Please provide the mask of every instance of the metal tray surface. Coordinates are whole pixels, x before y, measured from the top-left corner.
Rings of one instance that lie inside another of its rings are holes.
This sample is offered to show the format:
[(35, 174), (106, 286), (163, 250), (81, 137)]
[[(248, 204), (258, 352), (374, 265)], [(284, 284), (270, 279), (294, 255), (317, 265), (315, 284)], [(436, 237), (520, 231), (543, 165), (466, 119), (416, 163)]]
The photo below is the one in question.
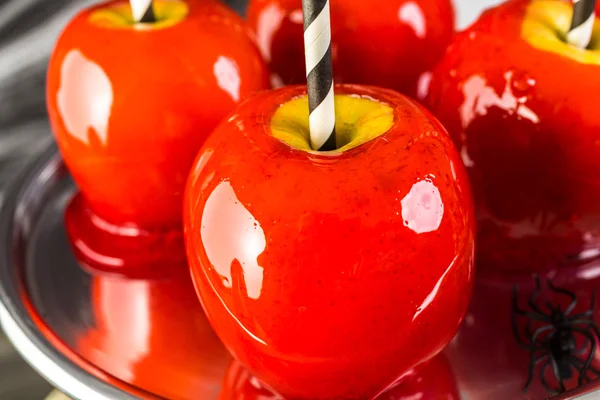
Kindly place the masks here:
[[(69, 292), (72, 284), (52, 268), (35, 269), (36, 261), (42, 265), (70, 265), (69, 252), (65, 252), (64, 244), (53, 240), (61, 241), (61, 233), (53, 233), (47, 241), (37, 242), (40, 237), (40, 221), (48, 219), (66, 197), (54, 196), (62, 189), (71, 186), (66, 169), (57, 155), (56, 147), (52, 143), (35, 162), (27, 168), (7, 191), (0, 215), (0, 253), (2, 257), (0, 272), (0, 322), (7, 336), (21, 356), (39, 373), (51, 383), (76, 399), (134, 399), (139, 398), (109, 384), (81, 368), (54, 347), (38, 329), (28, 309), (28, 292), (35, 293), (38, 307), (45, 299), (50, 300), (39, 311), (52, 320), (53, 314), (47, 312), (55, 301), (66, 309), (85, 314), (85, 306), (71, 301), (62, 302), (58, 291), (52, 290), (47, 298), (39, 291), (54, 285), (63, 293)], [(42, 272), (41, 278), (44, 284), (40, 286), (25, 284), (36, 272)], [(67, 329), (71, 322), (60, 320), (59, 324), (65, 323)], [(46, 264), (51, 259), (52, 263)]]

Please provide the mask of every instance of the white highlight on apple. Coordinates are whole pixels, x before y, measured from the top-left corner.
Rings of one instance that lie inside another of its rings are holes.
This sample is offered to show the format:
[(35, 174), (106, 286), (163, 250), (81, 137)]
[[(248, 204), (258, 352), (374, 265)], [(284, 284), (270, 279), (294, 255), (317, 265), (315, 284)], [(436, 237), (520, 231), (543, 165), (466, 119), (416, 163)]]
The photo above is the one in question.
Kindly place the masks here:
[(108, 125), (113, 103), (113, 90), (111, 82), (104, 70), (94, 62), (87, 58), (78, 50), (71, 50), (64, 58), (61, 68), (61, 76), (60, 87), (57, 93), (57, 105), (66, 129), (73, 137), (89, 145), (89, 139), (88, 135), (90, 130), (96, 134), (101, 144), (107, 145)]
[(417, 99), (421, 101), (425, 100), (429, 91), (430, 84), (432, 79), (432, 73), (428, 71), (421, 73), (417, 82)]
[(478, 75), (473, 75), (464, 82), (462, 89), (465, 100), (459, 108), (460, 115), (463, 128), (467, 128), (475, 117), (482, 116), (487, 114), (488, 109), (495, 106), (535, 123), (539, 123), (539, 117), (525, 104), (526, 99), (518, 96), (513, 93), (511, 87), (513, 79), (513, 71), (507, 71), (504, 76), (506, 80), (505, 86), (502, 95), (498, 96), (494, 88), (487, 85), (487, 80)]
[(289, 14), (289, 20), (294, 23), (298, 24), (303, 25), (303, 21), (304, 22), (302, 9), (296, 9)]
[(424, 300), (420, 306), (418, 307), (416, 312), (413, 317), (412, 321), (416, 320), (422, 312), (426, 310), (436, 298), (443, 282), (449, 272), (453, 269), (458, 258), (458, 253), (454, 258), (451, 263), (435, 285), (429, 294)]
[(234, 60), (224, 56), (220, 56), (213, 67), (213, 73), (217, 80), (218, 86), (229, 94), (234, 101), (239, 101), (240, 97), (240, 90), (241, 80), (238, 65)]
[(206, 202), (201, 221), (201, 238), (208, 258), (213, 267), (223, 280), (223, 285), (228, 288), (232, 288), (232, 268), (235, 260), (241, 265), (248, 298), (257, 299), (261, 296), (263, 282), (263, 269), (258, 263), (257, 257), (266, 249), (266, 240), (264, 232), (258, 222), (237, 197), (229, 181), (222, 181), (212, 192)]
[(443, 218), (444, 210), (444, 206), (438, 188), (429, 180), (423, 180), (414, 184), (408, 194), (401, 200), (402, 210), (402, 217), (406, 226), (418, 234), (436, 231), (439, 227)]
[[(462, 91), (465, 99), (459, 108), (459, 112), (461, 119), (462, 128), (466, 129), (476, 117), (487, 115), (489, 108), (496, 107), (506, 111), (510, 114), (515, 114), (519, 118), (523, 118), (535, 123), (539, 123), (539, 118), (535, 112), (525, 104), (527, 100), (525, 96), (518, 96), (513, 93), (512, 86), (514, 75), (512, 71), (507, 71), (504, 76), (506, 81), (504, 89), (499, 97), (494, 88), (488, 85), (486, 79), (478, 75), (474, 75), (468, 78), (462, 85)], [(460, 150), (461, 156), (465, 166), (470, 167), (474, 165), (474, 162), (467, 152), (467, 147), (462, 143)], [(527, 84), (535, 85), (534, 80)]]
[(278, 74), (274, 73), (273, 73), (271, 74), (270, 75), (270, 82), (273, 89), (281, 88), (281, 87), (285, 86), (285, 84), (282, 78)]
[(285, 16), (285, 12), (282, 7), (275, 3), (272, 3), (266, 7), (259, 17), (257, 22), (256, 35), (257, 44), (265, 61), (270, 62), (272, 57), (271, 52), (271, 47), (275, 33), (278, 31)]
[(418, 38), (424, 38), (426, 34), (426, 21), (423, 13), (420, 7), (417, 3), (411, 1), (403, 4), (400, 8), (398, 12), (398, 17), (400, 21), (410, 26), (413, 30)]

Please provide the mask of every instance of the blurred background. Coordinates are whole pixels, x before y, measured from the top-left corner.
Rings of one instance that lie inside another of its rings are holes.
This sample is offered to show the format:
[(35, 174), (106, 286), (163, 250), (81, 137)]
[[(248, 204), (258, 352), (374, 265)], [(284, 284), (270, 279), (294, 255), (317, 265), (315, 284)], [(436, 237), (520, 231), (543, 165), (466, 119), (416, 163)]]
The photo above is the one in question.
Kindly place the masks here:
[[(2, 190), (8, 181), (42, 149), (51, 140), (51, 136), (46, 116), (45, 97), (45, 79), (47, 62), (55, 40), (68, 21), (81, 9), (99, 1), (95, 0), (0, 0), (0, 205), (2, 200)], [(42, 399), (51, 391), (51, 387), (30, 368), (13, 350), (0, 331), (0, 400), (33, 400)], [(483, 9), (500, 2), (499, 0), (455, 0), (459, 29), (465, 28), (478, 16)], [(244, 14), (246, 0), (227, 0), (226, 2), (237, 10), (240, 14)], [(364, 0), (374, 2), (387, 0)]]

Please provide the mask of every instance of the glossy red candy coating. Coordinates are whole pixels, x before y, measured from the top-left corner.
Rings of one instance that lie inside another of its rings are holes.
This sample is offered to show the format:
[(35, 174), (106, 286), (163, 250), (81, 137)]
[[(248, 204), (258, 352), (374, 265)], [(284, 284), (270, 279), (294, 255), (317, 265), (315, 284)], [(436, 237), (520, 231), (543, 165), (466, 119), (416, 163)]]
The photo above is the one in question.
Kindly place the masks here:
[[(454, 10), (450, 0), (388, 0), (375, 2), (360, 0), (332, 0), (330, 4), (331, 15), (333, 71), (336, 83), (357, 83), (391, 88), (412, 96), (418, 95), (417, 83), (421, 74), (430, 70), (443, 55), (454, 34)], [(256, 33), (258, 44), (271, 72), (274, 83), (286, 84), (305, 83), (305, 75), (302, 8), (301, 0), (250, 0), (248, 12), (248, 21)], [(425, 79), (422, 90), (426, 90), (427, 77)]]
[(519, 0), (506, 3), (488, 11), (470, 28), (458, 36), (435, 72), (431, 84), (427, 105), (446, 127), (459, 147), (470, 176), (477, 208), (478, 224), (477, 259), (482, 271), (498, 273), (539, 272), (597, 258), (600, 238), (600, 120), (594, 99), (600, 87), (600, 65), (584, 64), (559, 54), (535, 48), (520, 36), (525, 13), (531, 2)]
[(185, 181), (194, 157), (207, 136), (226, 114), (232, 111), (237, 101), (250, 93), (267, 86), (266, 69), (243, 21), (232, 11), (217, 2), (188, 1), (189, 13), (185, 19), (172, 26), (160, 28), (106, 27), (90, 21), (95, 12), (128, 2), (121, 0), (95, 6), (78, 14), (65, 29), (55, 47), (48, 70), (47, 104), (54, 134), (66, 164), (94, 213), (114, 225), (132, 225), (148, 229), (181, 228), (181, 206)]
[(428, 112), (404, 96), (390, 90), (350, 85), (338, 85), (335, 93), (365, 96), (387, 103), (394, 109), (394, 124), (387, 133), (346, 152), (328, 155), (294, 149), (270, 135), (270, 119), (280, 105), (305, 93), (305, 87), (290, 87), (260, 94), (240, 105), (235, 113), (210, 136), (198, 156), (186, 189), (184, 212), (186, 247), (196, 288), (213, 327), (226, 346), (252, 374), (289, 399), (368, 399), (374, 397), (408, 370), (436, 355), (453, 336), (469, 302), (473, 272), (474, 216), (467, 177), (459, 157), (443, 127)]
[[(407, 373), (402, 382), (379, 396), (377, 400), (460, 400), (455, 379), (451, 368), (446, 358), (442, 353), (427, 362), (418, 366)], [(253, 378), (239, 362), (234, 361), (229, 368), (224, 381), (219, 400), (285, 400), (281, 397), (264, 388), (255, 378)]]

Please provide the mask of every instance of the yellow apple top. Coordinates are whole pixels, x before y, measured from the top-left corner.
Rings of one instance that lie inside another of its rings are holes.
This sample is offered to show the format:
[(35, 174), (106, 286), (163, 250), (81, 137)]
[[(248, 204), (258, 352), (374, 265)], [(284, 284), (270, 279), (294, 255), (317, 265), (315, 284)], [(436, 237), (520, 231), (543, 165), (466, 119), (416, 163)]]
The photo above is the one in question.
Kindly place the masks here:
[[(336, 151), (344, 151), (356, 147), (385, 133), (391, 128), (394, 122), (394, 113), (392, 108), (387, 104), (371, 98), (345, 94), (335, 96), (335, 131), (337, 147)], [(308, 96), (301, 96), (284, 104), (276, 111), (271, 120), (270, 127), (272, 135), (294, 148), (311, 151), (309, 128)]]
[(117, 29), (158, 29), (170, 27), (176, 24), (186, 18), (189, 12), (188, 6), (184, 1), (176, 0), (154, 0), (153, 7), (156, 21), (150, 24), (138, 24), (133, 15), (130, 5), (126, 2), (110, 4), (110, 6), (103, 8), (99, 8), (90, 15), (90, 21), (94, 24), (108, 28)]
[(540, 50), (552, 52), (562, 56), (571, 58), (580, 63), (600, 65), (600, 26), (597, 22), (597, 17), (593, 28), (591, 41), (587, 49), (581, 49), (570, 44), (566, 40), (570, 27), (573, 12), (573, 8), (571, 4), (562, 1), (552, 0), (534, 0), (528, 6), (521, 27), (521, 36), (530, 44)]

